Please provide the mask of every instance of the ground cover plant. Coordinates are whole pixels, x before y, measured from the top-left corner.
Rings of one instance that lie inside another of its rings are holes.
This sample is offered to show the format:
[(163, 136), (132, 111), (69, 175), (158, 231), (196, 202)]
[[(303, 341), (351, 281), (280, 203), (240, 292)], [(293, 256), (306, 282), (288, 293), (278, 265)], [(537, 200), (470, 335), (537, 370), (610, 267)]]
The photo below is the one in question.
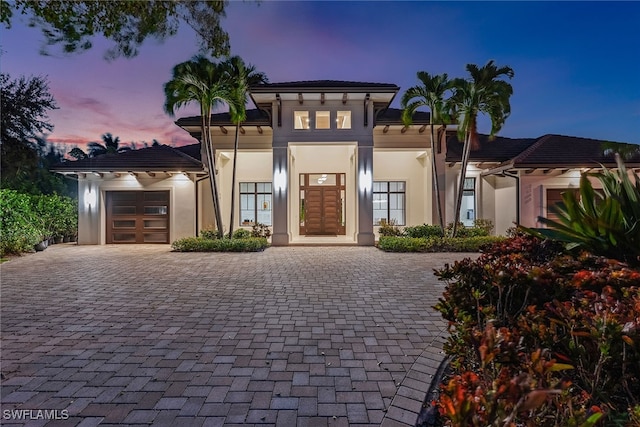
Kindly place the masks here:
[(451, 237), (453, 224), (449, 224), (446, 230), (442, 230), (439, 226), (426, 224), (401, 228), (393, 223), (383, 222), (379, 230), (380, 237), (378, 241), (378, 248), (388, 252), (478, 252), (485, 245), (503, 240), (502, 236), (491, 236), (493, 225), (489, 220), (477, 220), (473, 227), (459, 227), (456, 237)]
[(640, 426), (640, 275), (637, 238), (639, 222), (640, 179), (634, 174), (634, 184), (620, 163), (617, 172), (606, 171), (589, 175), (601, 181), (603, 189), (600, 194), (583, 175), (579, 199), (564, 195), (565, 204), (558, 209), (559, 221), (546, 221), (549, 230), (520, 230), (508, 239), (485, 248), (477, 260), (466, 259), (435, 272), (446, 284), (446, 289), (436, 308), (449, 323), (450, 336), (444, 348), (450, 359), (451, 374), (442, 386), (437, 404), (444, 426)]
[(211, 228), (205, 229), (200, 232), (200, 236), (178, 239), (172, 243), (172, 249), (177, 252), (255, 252), (265, 250), (269, 245), (268, 238), (271, 234), (270, 229), (265, 224), (255, 224), (251, 231), (242, 228), (234, 231), (231, 238), (226, 237), (220, 238), (217, 230)]

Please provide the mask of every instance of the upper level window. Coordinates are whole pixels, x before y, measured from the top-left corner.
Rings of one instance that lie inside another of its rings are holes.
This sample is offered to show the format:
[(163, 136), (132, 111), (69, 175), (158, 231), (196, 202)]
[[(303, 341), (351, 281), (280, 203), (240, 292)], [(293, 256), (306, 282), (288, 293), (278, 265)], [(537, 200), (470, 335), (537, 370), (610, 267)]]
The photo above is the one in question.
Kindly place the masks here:
[(330, 112), (328, 111), (316, 111), (316, 119), (315, 128), (318, 129), (329, 129), (331, 128), (330, 121)]
[(337, 116), (336, 120), (338, 129), (351, 129), (351, 111), (337, 111)]
[(309, 129), (309, 112), (307, 111), (295, 111), (294, 114), (294, 129)]

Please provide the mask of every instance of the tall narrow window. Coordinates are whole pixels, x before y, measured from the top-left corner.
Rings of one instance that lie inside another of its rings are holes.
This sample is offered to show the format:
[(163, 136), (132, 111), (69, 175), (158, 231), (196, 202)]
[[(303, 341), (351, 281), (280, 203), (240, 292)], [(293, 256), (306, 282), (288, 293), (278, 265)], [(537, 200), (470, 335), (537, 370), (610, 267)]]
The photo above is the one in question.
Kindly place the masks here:
[(294, 129), (309, 129), (309, 112), (307, 111), (294, 111)]
[(329, 129), (331, 128), (330, 123), (330, 112), (328, 111), (316, 111), (316, 119), (315, 128), (318, 129)]
[(260, 223), (271, 226), (272, 224), (272, 185), (269, 181), (268, 183), (240, 183), (240, 225), (245, 226), (251, 226), (257, 223)]
[(392, 223), (396, 225), (405, 225), (406, 218), (405, 203), (406, 195), (405, 182), (399, 181), (374, 181), (373, 186), (373, 193), (374, 225), (379, 225), (383, 222)]
[(337, 129), (351, 129), (351, 111), (337, 111), (337, 116), (336, 120), (337, 124)]
[(463, 189), (462, 201), (461, 205), (460, 216), (460, 221), (466, 226), (473, 226), (476, 216), (476, 189), (475, 191), (476, 179), (474, 178), (465, 178)]

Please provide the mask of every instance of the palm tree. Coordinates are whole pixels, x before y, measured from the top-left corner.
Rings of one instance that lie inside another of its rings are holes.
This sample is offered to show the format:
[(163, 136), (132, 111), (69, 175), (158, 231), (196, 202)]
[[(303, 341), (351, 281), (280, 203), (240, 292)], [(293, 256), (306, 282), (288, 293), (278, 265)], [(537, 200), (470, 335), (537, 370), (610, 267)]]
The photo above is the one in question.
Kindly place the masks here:
[(480, 68), (474, 64), (467, 64), (466, 68), (470, 75), (469, 79), (453, 79), (453, 95), (451, 100), (456, 113), (458, 125), (458, 139), (464, 141), (461, 168), (461, 174), (458, 189), (452, 235), (456, 235), (459, 220), (465, 177), (470, 151), (479, 149), (479, 145), (477, 129), (477, 117), (480, 112), (489, 116), (491, 123), (490, 139), (494, 138), (496, 133), (500, 131), (510, 113), (510, 104), (509, 99), (513, 92), (512, 86), (508, 82), (499, 79), (505, 76), (511, 79), (514, 75), (513, 69), (507, 66), (498, 68), (491, 59), (486, 65)]
[(438, 223), (444, 232), (444, 220), (440, 200), (439, 188), (440, 189), (436, 158), (435, 141), (435, 134), (434, 123), (445, 128), (450, 119), (448, 112), (447, 104), (444, 98), (445, 93), (451, 89), (451, 84), (446, 73), (439, 75), (431, 75), (427, 72), (423, 71), (418, 71), (417, 76), (422, 84), (409, 88), (402, 97), (401, 104), (403, 110), (402, 115), (402, 119), (405, 125), (411, 125), (413, 115), (418, 108), (422, 106), (427, 106), (430, 110), (430, 122), (431, 134), (433, 187), (438, 218)]
[(221, 213), (215, 158), (215, 150), (212, 143), (210, 130), (211, 126), (211, 112), (214, 106), (222, 102), (229, 103), (232, 98), (224, 72), (221, 66), (211, 61), (203, 55), (197, 55), (190, 60), (176, 65), (172, 71), (172, 79), (164, 85), (165, 99), (164, 110), (173, 117), (176, 109), (193, 102), (198, 103), (200, 107), (201, 117), (201, 141), (205, 150), (211, 188), (213, 205), (218, 237), (223, 238), (223, 225)]
[(101, 144), (97, 142), (89, 142), (87, 146), (89, 150), (88, 157), (94, 157), (105, 154), (113, 154), (132, 150), (130, 146), (119, 146), (120, 141), (119, 137), (115, 137), (110, 133), (106, 133), (101, 136), (104, 143), (105, 144)]
[(234, 56), (227, 59), (222, 65), (225, 71), (230, 87), (231, 98), (228, 103), (231, 120), (235, 125), (235, 136), (231, 191), (231, 201), (229, 233), (229, 238), (232, 237), (234, 225), (234, 213), (236, 189), (236, 168), (238, 152), (239, 138), (239, 131), (241, 123), (246, 120), (246, 101), (248, 89), (252, 85), (269, 82), (266, 76), (263, 72), (257, 72), (255, 66), (246, 63), (238, 56)]

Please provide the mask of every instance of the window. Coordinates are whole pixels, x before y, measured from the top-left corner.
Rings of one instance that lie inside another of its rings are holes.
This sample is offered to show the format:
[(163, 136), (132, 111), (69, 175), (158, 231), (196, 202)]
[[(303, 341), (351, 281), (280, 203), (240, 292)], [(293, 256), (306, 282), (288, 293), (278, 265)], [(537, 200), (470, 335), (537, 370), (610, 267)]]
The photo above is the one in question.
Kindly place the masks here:
[(270, 183), (240, 183), (240, 225), (245, 226), (251, 226), (257, 223), (261, 223), (270, 226), (272, 225), (272, 184)]
[(397, 181), (374, 181), (373, 186), (373, 207), (374, 225), (379, 225), (383, 220), (388, 223), (395, 222), (395, 225), (405, 225), (405, 182)]
[(294, 129), (309, 129), (309, 112), (307, 111), (295, 111), (294, 114)]
[(316, 119), (315, 128), (318, 129), (329, 129), (331, 128), (330, 123), (330, 112), (328, 111), (316, 111)]
[(337, 129), (351, 129), (351, 111), (337, 111), (337, 116), (336, 120), (337, 124)]
[(473, 226), (475, 219), (476, 193), (475, 186), (476, 182), (476, 178), (465, 178), (463, 189), (462, 201), (461, 205), (460, 216), (460, 221), (466, 226)]
[(554, 211), (554, 206), (558, 205), (563, 202), (562, 194), (566, 192), (574, 192), (575, 196), (579, 199), (580, 195), (579, 190), (574, 188), (565, 188), (561, 189), (546, 189), (547, 201), (546, 218), (556, 221), (560, 218)]

